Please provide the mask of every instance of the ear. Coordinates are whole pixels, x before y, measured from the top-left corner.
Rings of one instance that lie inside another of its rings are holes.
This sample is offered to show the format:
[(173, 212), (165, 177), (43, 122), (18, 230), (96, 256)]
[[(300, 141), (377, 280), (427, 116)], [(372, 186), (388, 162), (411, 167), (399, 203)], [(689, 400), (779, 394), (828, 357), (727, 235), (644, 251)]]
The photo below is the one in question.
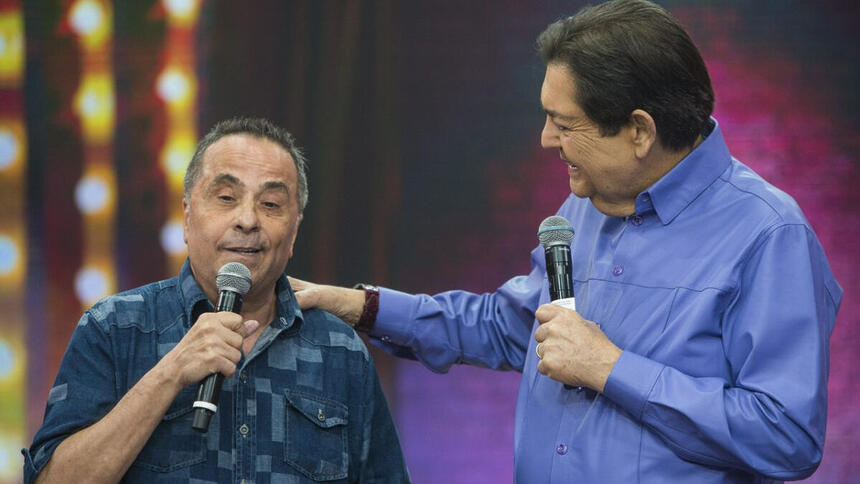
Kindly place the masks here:
[(182, 200), (183, 220), (183, 235), (184, 241), (187, 245), (188, 241), (188, 237), (190, 221), (190, 205), (186, 197), (183, 196)]
[(643, 159), (647, 157), (651, 149), (657, 141), (657, 134), (656, 125), (650, 114), (641, 109), (636, 109), (631, 114), (630, 118), (631, 140), (633, 144), (634, 153), (638, 159)]

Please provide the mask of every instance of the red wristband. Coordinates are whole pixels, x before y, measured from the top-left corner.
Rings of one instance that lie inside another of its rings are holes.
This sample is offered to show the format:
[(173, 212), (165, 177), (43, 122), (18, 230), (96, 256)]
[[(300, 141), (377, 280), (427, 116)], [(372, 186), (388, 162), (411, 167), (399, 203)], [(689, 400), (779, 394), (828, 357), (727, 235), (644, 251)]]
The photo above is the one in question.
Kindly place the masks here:
[(365, 300), (362, 312), (359, 320), (354, 327), (356, 330), (367, 333), (372, 329), (377, 317), (379, 306), (379, 289), (375, 286), (367, 284), (356, 284), (353, 288), (363, 290), (365, 294)]

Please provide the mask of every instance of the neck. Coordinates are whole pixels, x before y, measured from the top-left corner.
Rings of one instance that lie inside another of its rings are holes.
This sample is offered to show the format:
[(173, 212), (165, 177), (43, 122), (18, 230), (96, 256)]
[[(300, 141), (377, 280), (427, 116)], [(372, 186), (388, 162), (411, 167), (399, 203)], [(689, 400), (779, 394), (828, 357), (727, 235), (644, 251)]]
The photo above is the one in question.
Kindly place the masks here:
[(265, 327), (274, 319), (276, 312), (276, 295), (273, 287), (259, 294), (250, 293), (243, 299), (242, 316), (247, 320), (255, 320), (259, 322), (261, 328)]
[(691, 147), (675, 151), (669, 151), (662, 148), (659, 144), (652, 147), (648, 154), (646, 159), (642, 160), (643, 164), (646, 169), (639, 178), (639, 183), (630, 190), (631, 198), (620, 200), (600, 200), (592, 199), (592, 203), (599, 211), (608, 216), (619, 217), (626, 217), (635, 213), (635, 203), (636, 197), (663, 177), (688, 155), (703, 141), (703, 137), (699, 136)]

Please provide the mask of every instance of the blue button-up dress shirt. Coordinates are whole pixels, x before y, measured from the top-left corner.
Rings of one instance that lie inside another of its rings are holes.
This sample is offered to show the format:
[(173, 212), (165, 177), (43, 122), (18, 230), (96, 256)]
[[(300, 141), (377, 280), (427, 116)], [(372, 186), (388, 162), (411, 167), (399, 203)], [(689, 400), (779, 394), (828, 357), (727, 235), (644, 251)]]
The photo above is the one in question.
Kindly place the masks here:
[(514, 448), (517, 483), (754, 482), (801, 478), (814, 472), (821, 458), (825, 432), (830, 336), (842, 296), (818, 240), (795, 202), (731, 156), (715, 121), (707, 138), (658, 182), (637, 196), (634, 215), (614, 218), (598, 212), (589, 200), (570, 196), (557, 213), (572, 222), (576, 232), (572, 245), (574, 286), (578, 313), (599, 325), (623, 352), (607, 380), (603, 394), (568, 386), (538, 373), (534, 337), (536, 307), (549, 301), (543, 250), (539, 246), (531, 254), (531, 273), (511, 279), (493, 293), (479, 295), (456, 290), (430, 297), (382, 289), (373, 341), (393, 354), (418, 359), (431, 369), (442, 372), (458, 362), (523, 372), (517, 403)]
[[(409, 482), (395, 428), (367, 348), (348, 325), (319, 310), (300, 311), (285, 275), (278, 282), (276, 319), (263, 331), (250, 354), (244, 355), (233, 378), (224, 380), (217, 409), (206, 435), (191, 429), (192, 406), (198, 385), (189, 386), (179, 393), (124, 477), (123, 482), (267, 483), (340, 482)], [(24, 470), (25, 482), (32, 482), (64, 438), (101, 419), (145, 373), (179, 342), (202, 312), (213, 310), (185, 262), (179, 277), (144, 286), (100, 301), (83, 315), (72, 337), (49, 397), (44, 421), (25, 457)]]

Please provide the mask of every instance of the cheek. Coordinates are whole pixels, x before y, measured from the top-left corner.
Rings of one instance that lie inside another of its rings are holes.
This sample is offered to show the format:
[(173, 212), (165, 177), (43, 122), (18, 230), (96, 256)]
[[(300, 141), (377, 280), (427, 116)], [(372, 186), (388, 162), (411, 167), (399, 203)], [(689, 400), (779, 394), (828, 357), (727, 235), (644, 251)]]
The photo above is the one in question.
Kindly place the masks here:
[(592, 138), (586, 134), (578, 133), (573, 133), (568, 135), (564, 138), (562, 143), (566, 152), (575, 159), (571, 160), (575, 162), (579, 161), (584, 163), (586, 162), (595, 155), (595, 144)]

